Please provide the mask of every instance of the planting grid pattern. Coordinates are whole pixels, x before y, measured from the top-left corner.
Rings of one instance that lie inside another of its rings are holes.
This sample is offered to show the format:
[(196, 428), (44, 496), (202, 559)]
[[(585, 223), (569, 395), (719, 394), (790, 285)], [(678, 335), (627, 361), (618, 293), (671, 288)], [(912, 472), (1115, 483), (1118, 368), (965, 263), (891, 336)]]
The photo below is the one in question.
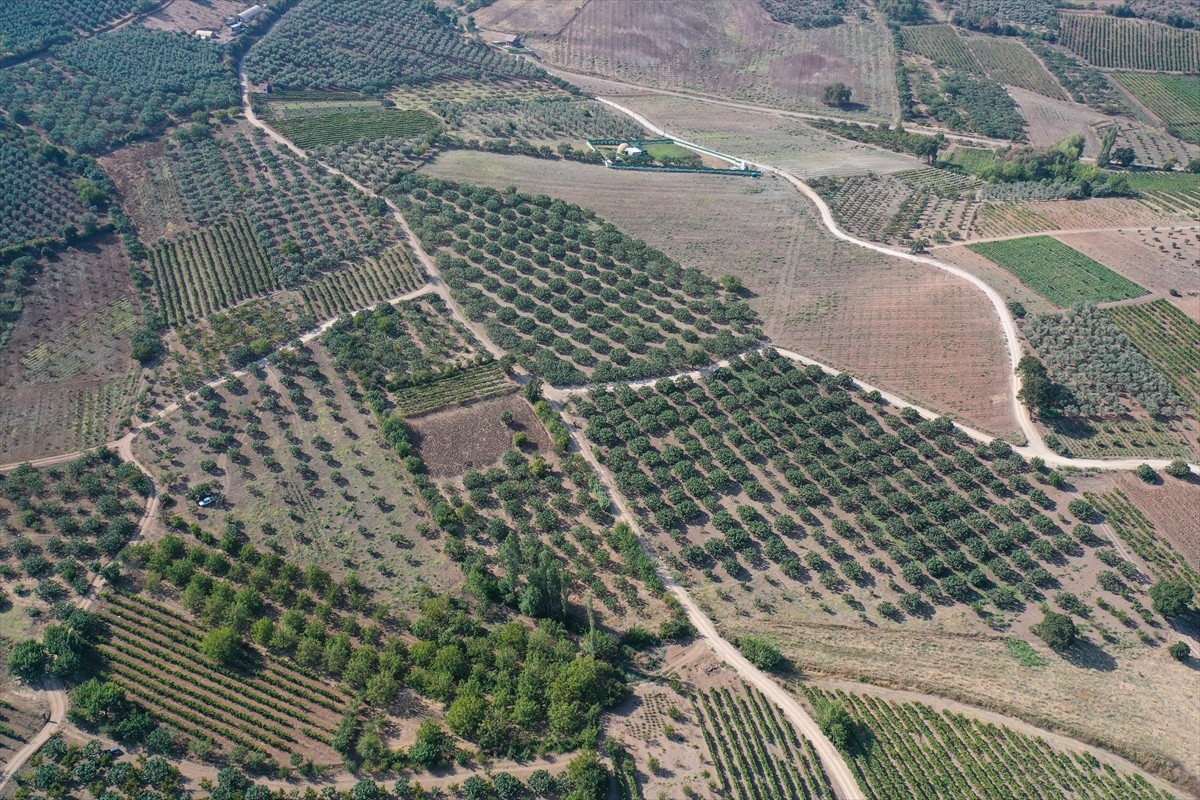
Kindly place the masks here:
[(1011, 39), (972, 37), (966, 41), (970, 51), (982, 65), (988, 77), (1000, 84), (1024, 88), (1051, 98), (1063, 100), (1068, 99), (1053, 78), (1042, 65), (1020, 41)]
[(1200, 575), (1172, 545), (1160, 537), (1152, 523), (1122, 489), (1118, 488), (1101, 494), (1085, 493), (1086, 497), (1104, 517), (1104, 522), (1111, 527), (1124, 542), (1129, 545), (1138, 556), (1145, 560), (1156, 579), (1180, 580), (1190, 585), (1195, 592), (1200, 592)]
[(1139, 73), (1117, 73), (1114, 77), (1154, 114), (1162, 120), (1172, 134), (1186, 141), (1200, 144), (1200, 76), (1185, 76)]
[(1056, 305), (1065, 308), (1082, 303), (1108, 302), (1135, 298), (1147, 294), (1145, 289), (1079, 252), (1049, 236), (1034, 236), (1017, 239), (973, 244), (971, 249), (1012, 273), (1023, 283)]
[(1200, 32), (1175, 28), (1157, 22), (1116, 17), (1102, 14), (1080, 14), (1068, 13), (1062, 15), (1061, 43), (1097, 67), (1115, 69), (1129, 69), (1174, 72), (1200, 72)]
[(301, 289), (301, 295), (314, 318), (324, 320), (366, 308), (382, 301), (414, 291), (426, 281), (420, 266), (414, 262), (407, 247), (399, 246), (382, 253), (377, 259), (367, 259), (345, 268), (327, 273)]
[(1200, 325), (1165, 299), (1158, 299), (1148, 303), (1108, 308), (1104, 312), (1112, 321), (1157, 368), (1167, 378), (1196, 414), (1200, 416)]

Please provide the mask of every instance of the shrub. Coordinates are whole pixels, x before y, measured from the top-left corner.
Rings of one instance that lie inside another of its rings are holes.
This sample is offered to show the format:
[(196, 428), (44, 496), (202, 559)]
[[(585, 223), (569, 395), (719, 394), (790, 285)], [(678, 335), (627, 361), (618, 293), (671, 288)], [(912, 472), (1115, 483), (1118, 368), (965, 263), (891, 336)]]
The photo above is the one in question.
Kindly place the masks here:
[(1147, 483), (1152, 484), (1158, 482), (1158, 475), (1156, 471), (1147, 464), (1141, 464), (1134, 470), (1134, 474), (1139, 478)]
[(1186, 661), (1190, 656), (1190, 647), (1186, 642), (1180, 641), (1174, 643), (1168, 647), (1168, 653), (1177, 660), (1182, 661)]
[(821, 730), (839, 750), (847, 750), (854, 739), (855, 728), (852, 718), (841, 703), (833, 702), (827, 702), (818, 710), (818, 723)]
[(1065, 650), (1071, 647), (1076, 640), (1078, 632), (1073, 620), (1067, 615), (1046, 610), (1042, 622), (1031, 628), (1048, 646), (1057, 651)]
[(1182, 480), (1188, 479), (1191, 473), (1188, 464), (1183, 460), (1176, 460), (1171, 462), (1165, 467), (1164, 472), (1171, 477)]
[(762, 637), (754, 636), (745, 636), (738, 640), (737, 645), (740, 652), (755, 666), (769, 672), (778, 672), (783, 670), (786, 665), (786, 660), (776, 645)]
[(1150, 593), (1154, 610), (1165, 617), (1178, 617), (1186, 613), (1193, 598), (1193, 590), (1189, 584), (1180, 580), (1168, 580), (1159, 580), (1151, 587)]

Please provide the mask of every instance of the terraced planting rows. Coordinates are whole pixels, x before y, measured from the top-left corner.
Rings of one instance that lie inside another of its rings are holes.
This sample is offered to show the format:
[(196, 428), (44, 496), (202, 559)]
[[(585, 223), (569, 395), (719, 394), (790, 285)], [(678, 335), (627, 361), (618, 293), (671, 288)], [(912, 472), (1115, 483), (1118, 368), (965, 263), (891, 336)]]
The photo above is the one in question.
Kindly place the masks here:
[(1104, 312), (1112, 321), (1157, 368), (1169, 380), (1195, 413), (1200, 414), (1200, 326), (1175, 306), (1162, 298), (1148, 303), (1110, 308)]
[(336, 110), (271, 120), (270, 125), (302, 149), (324, 146), (346, 142), (392, 137), (405, 139), (420, 136), (438, 127), (438, 121), (423, 110), (356, 110)]
[(696, 366), (749, 349), (762, 338), (755, 315), (744, 301), (721, 289), (696, 269), (685, 269), (644, 243), (627, 237), (588, 210), (550, 198), (465, 185), (408, 174), (389, 189), (427, 249), (435, 253), (444, 278), (469, 317), (486, 324), (490, 337), (528, 370), (557, 386), (579, 385), (587, 382), (645, 378), (671, 373), (687, 365)]
[(967, 40), (967, 46), (990, 78), (1000, 84), (1021, 87), (1051, 98), (1066, 100), (1062, 90), (1041, 64), (1020, 41), (1010, 39), (973, 37)]
[(928, 58), (936, 65), (971, 72), (981, 72), (980, 65), (954, 29), (947, 25), (921, 25), (901, 27), (903, 45), (905, 49)]
[(456, 371), (416, 387), (395, 392), (393, 399), (396, 413), (406, 417), (413, 417), (452, 405), (462, 405), (506, 394), (516, 390), (517, 386), (508, 377), (499, 363), (493, 361)]
[(969, 248), (1012, 273), (1023, 283), (1059, 307), (1067, 308), (1077, 304), (1107, 302), (1135, 298), (1147, 294), (1145, 289), (1070, 247), (1048, 236), (1033, 236), (1018, 239), (974, 244)]
[(922, 703), (902, 703), (838, 691), (828, 692), (805, 685), (803, 689), (814, 706), (836, 701), (847, 710), (870, 744), (848, 752), (850, 764), (870, 800), (1026, 800), (1030, 798), (1068, 798), (1075, 800), (1173, 800), (1175, 795), (1156, 788), (1139, 774), (1123, 774), (1086, 751), (1057, 749), (1041, 739), (948, 711), (939, 712)]
[(1097, 494), (1088, 492), (1084, 495), (1103, 516), (1104, 520), (1137, 555), (1145, 560), (1156, 579), (1180, 580), (1192, 586), (1194, 591), (1200, 594), (1200, 575), (1174, 547), (1159, 536), (1153, 524), (1119, 487), (1108, 492)]
[(756, 689), (745, 685), (739, 690), (731, 691), (725, 687), (699, 692), (699, 703), (693, 698), (693, 709), (701, 723), (706, 744), (715, 764), (717, 775), (726, 797), (736, 800), (834, 800), (835, 796), (811, 743), (798, 737), (794, 729), (778, 709)]
[(1061, 15), (1061, 43), (1094, 65), (1103, 68), (1179, 72), (1200, 72), (1200, 32), (1175, 28), (1157, 22), (1115, 17), (1110, 15), (1065, 13)]
[(179, 613), (133, 595), (107, 595), (104, 617), (113, 635), (102, 647), (108, 676), (159, 717), (196, 738), (211, 738), (228, 748), (240, 745), (279, 756), (298, 751), (322, 753), (316, 760), (330, 764), (338, 758), (328, 744), (348, 700), (343, 693), (270, 659), (258, 676), (222, 667), (203, 657), (198, 647), (206, 632), (180, 620)]
[(1200, 76), (1182, 76), (1140, 73), (1118, 73), (1114, 76), (1142, 103), (1153, 113), (1162, 119), (1171, 133), (1181, 139), (1200, 144)]
[(278, 288), (279, 284), (266, 252), (247, 218), (239, 214), (229, 221), (176, 239), (166, 240), (151, 251), (150, 263), (159, 307), (169, 324), (175, 326), (191, 323), (249, 298), (265, 294)]
[(770, 350), (738, 359), (698, 381), (686, 377), (642, 388), (594, 389), (569, 404), (618, 487), (631, 502), (668, 564), (688, 581), (719, 584), (718, 566), (734, 584), (753, 585), (761, 573), (776, 586), (802, 585), (813, 579), (863, 612), (868, 602), (883, 618), (940, 611), (959, 603), (1014, 612), (1042, 598), (1045, 587), (1072, 582), (1072, 566), (1099, 542), (1088, 529), (1048, 517), (1068, 500), (1050, 487), (1032, 485), (1041, 476), (1004, 443), (978, 447), (944, 419), (924, 422), (909, 408), (894, 416), (853, 391), (848, 376), (833, 377), (812, 366), (802, 369)]
[(425, 277), (406, 247), (400, 246), (384, 252), (376, 259), (365, 259), (355, 264), (326, 274), (301, 288), (301, 295), (313, 317), (320, 320), (328, 319), (366, 308), (384, 300), (400, 296), (416, 290), (425, 282)]

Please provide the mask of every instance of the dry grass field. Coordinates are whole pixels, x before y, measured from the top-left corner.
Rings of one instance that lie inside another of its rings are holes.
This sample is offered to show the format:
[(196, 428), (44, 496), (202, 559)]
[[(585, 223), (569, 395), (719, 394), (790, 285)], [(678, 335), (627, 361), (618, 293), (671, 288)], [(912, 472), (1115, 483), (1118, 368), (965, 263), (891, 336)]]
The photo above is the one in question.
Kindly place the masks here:
[(1083, 133), (1086, 139), (1084, 155), (1093, 158), (1100, 149), (1100, 140), (1092, 126), (1107, 118), (1081, 104), (1051, 98), (1024, 88), (1009, 86), (1008, 91), (1017, 103), (1018, 110), (1028, 123), (1028, 134), (1030, 146), (1041, 148), (1053, 146), (1072, 134)]
[(820, 98), (824, 85), (841, 80), (852, 88), (855, 102), (866, 106), (859, 115), (888, 120), (897, 113), (892, 40), (885, 27), (875, 22), (854, 20), (834, 28), (803, 30), (773, 21), (756, 0), (703, 0), (682, 4), (658, 0), (595, 0), (579, 6), (550, 0), (536, 0), (514, 9), (515, 3), (504, 3), (474, 12), (480, 27), (524, 34), (524, 43), (551, 66), (665, 88), (688, 90), (797, 110), (823, 109)]
[(117, 186), (122, 196), (124, 208), (137, 228), (140, 237), (148, 243), (167, 237), (193, 231), (197, 227), (186, 219), (185, 201), (172, 171), (172, 163), (162, 140), (153, 140), (123, 148), (100, 159), (107, 173)]
[(434, 176), (542, 193), (592, 208), (623, 230), (651, 244), (687, 266), (695, 266), (714, 278), (731, 273), (739, 276), (750, 293), (749, 302), (764, 321), (764, 331), (773, 343), (848, 371), (862, 379), (960, 417), (981, 428), (1005, 436), (1018, 430), (1007, 401), (1008, 368), (998, 324), (984, 296), (951, 276), (835, 241), (821, 230), (801, 196), (780, 180), (626, 173), (573, 163), (457, 151), (444, 154), (425, 169)]

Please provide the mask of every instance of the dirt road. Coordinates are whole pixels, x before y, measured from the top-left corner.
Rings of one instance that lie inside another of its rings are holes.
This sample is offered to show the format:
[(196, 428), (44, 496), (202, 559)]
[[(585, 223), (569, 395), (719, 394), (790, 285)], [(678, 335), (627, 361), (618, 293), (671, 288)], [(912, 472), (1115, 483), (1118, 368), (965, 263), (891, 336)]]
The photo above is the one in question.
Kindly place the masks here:
[(49, 709), (49, 715), (46, 723), (40, 731), (9, 759), (0, 778), (0, 795), (3, 795), (11, 779), (38, 750), (55, 734), (66, 718), (67, 694), (59, 680), (48, 675), (40, 691), (46, 695)]

